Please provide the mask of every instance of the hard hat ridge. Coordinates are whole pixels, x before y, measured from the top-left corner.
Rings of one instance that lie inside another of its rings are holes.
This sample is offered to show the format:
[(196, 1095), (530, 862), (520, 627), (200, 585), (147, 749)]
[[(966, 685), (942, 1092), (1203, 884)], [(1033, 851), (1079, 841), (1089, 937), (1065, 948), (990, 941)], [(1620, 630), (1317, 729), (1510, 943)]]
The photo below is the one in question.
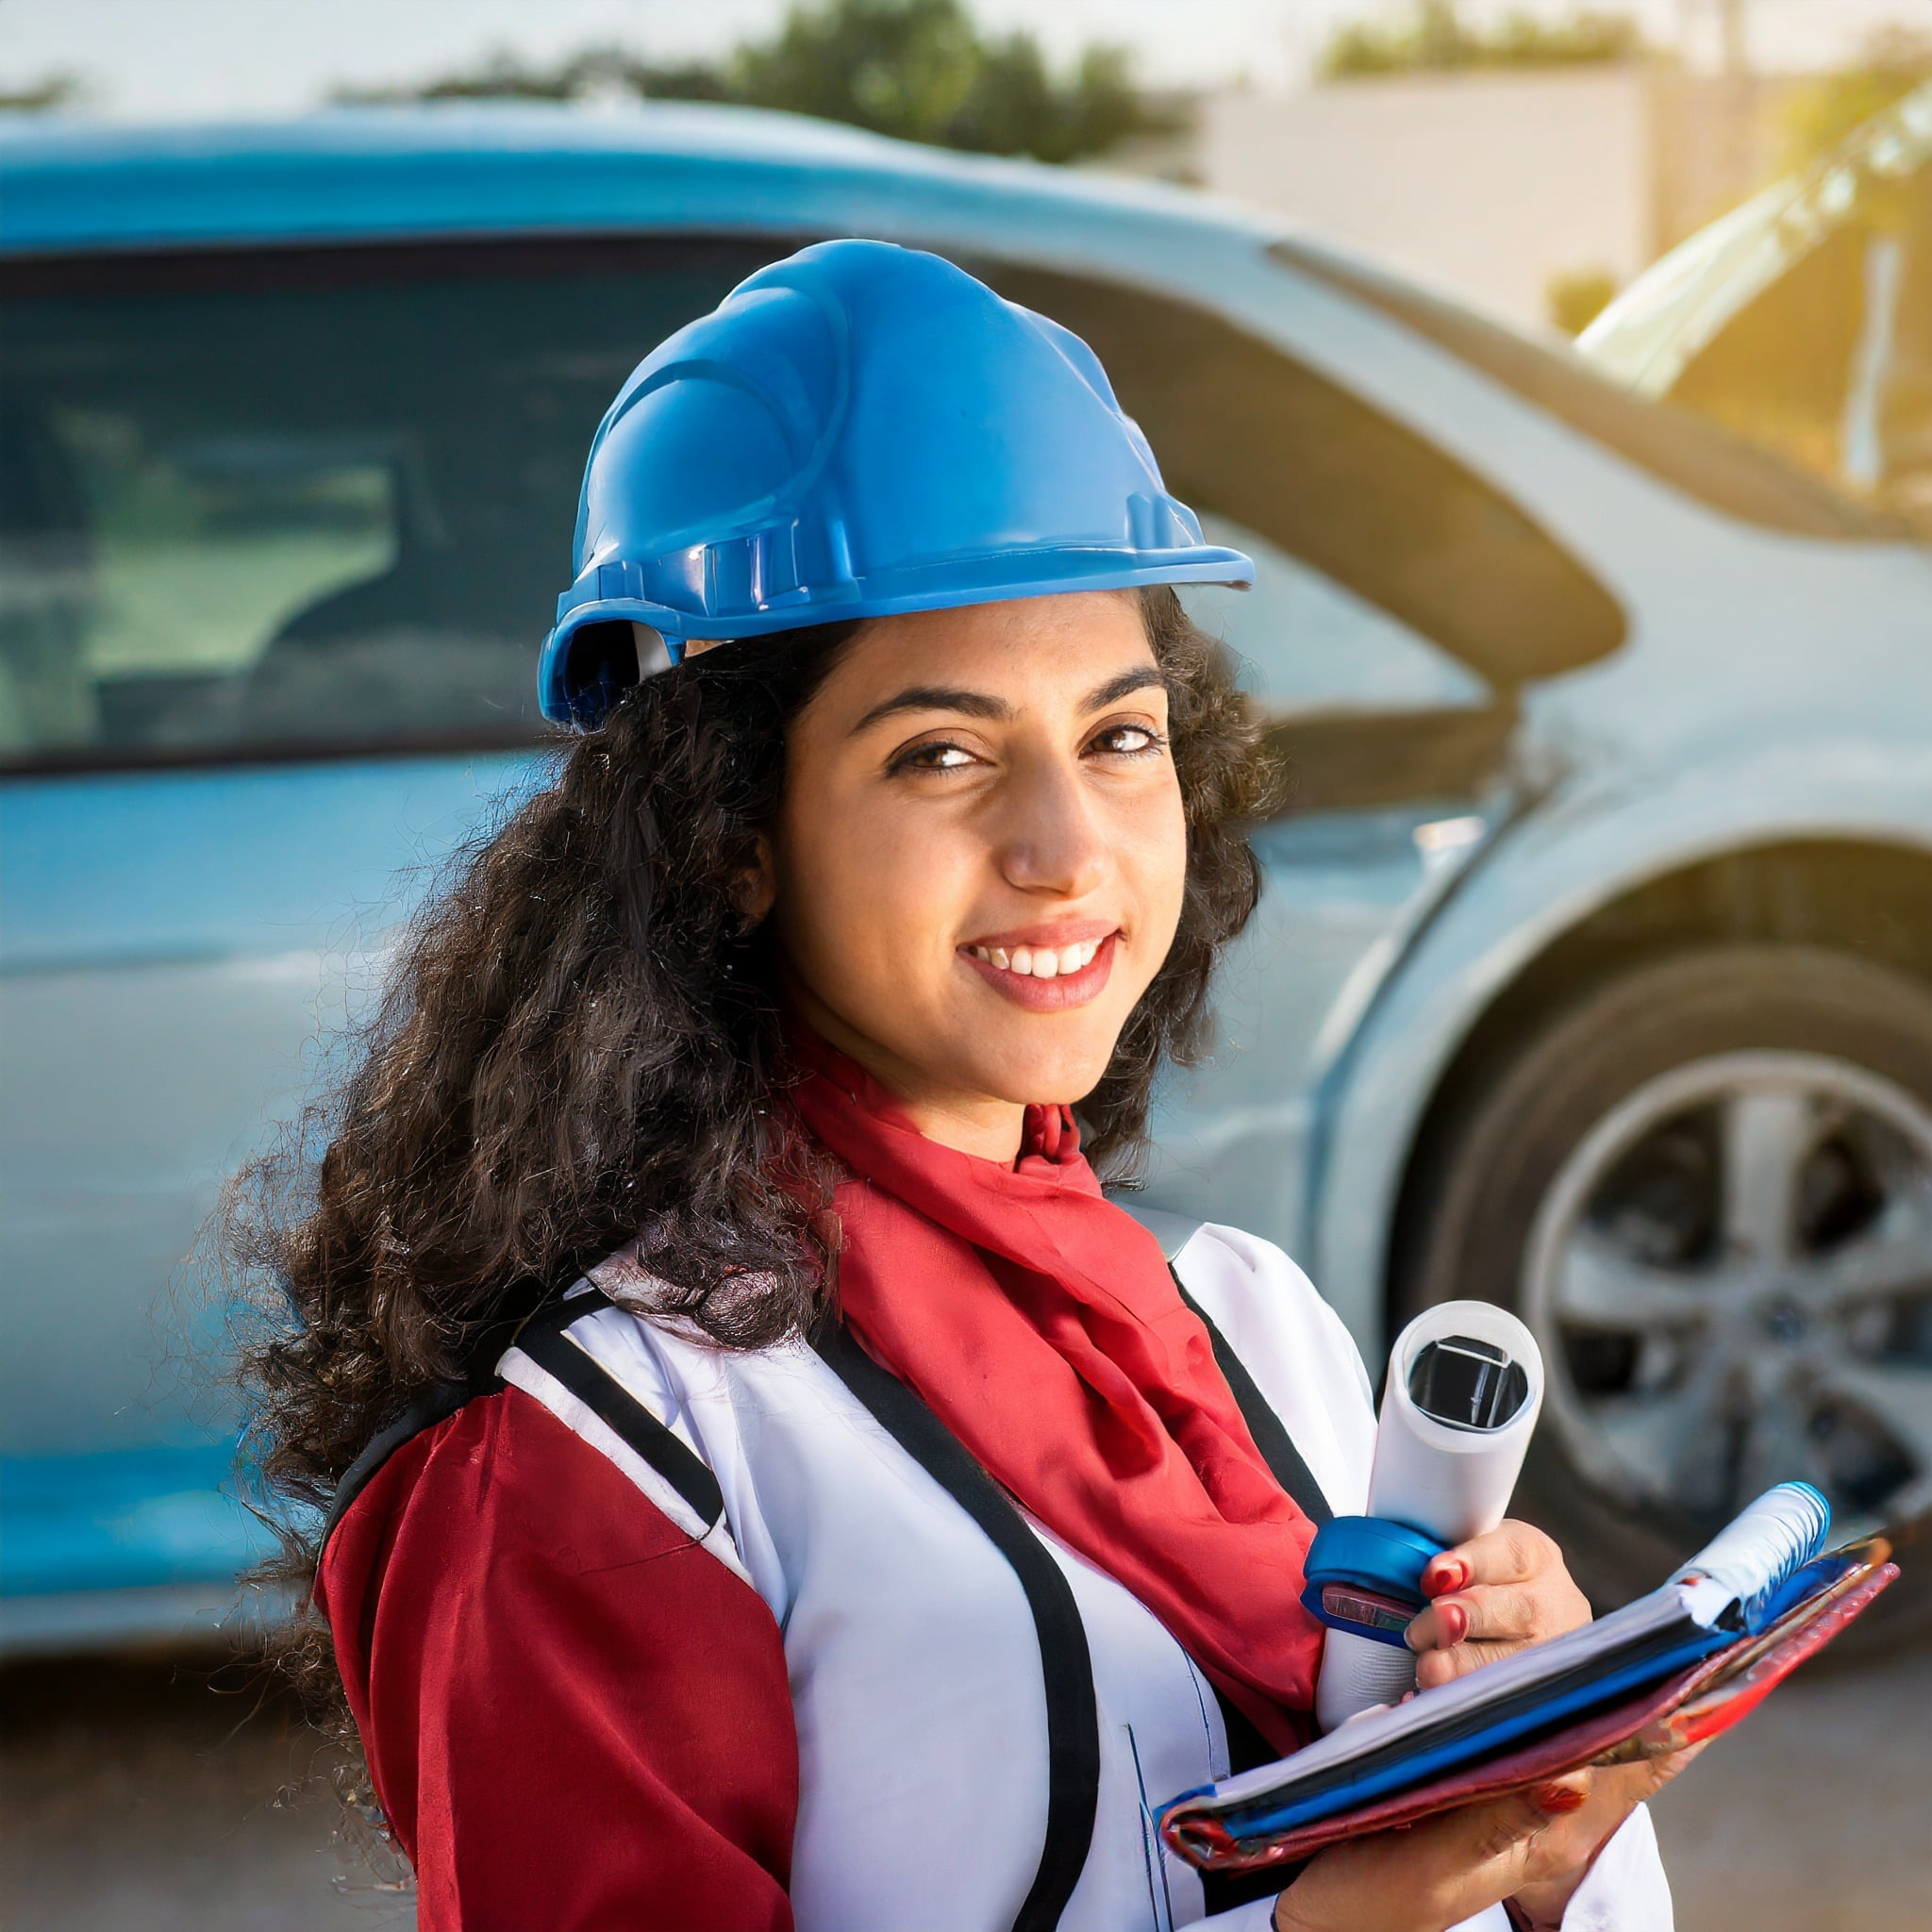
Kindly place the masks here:
[(593, 725), (625, 686), (679, 658), (687, 640), (763, 636), (804, 625), (1060, 591), (1185, 581), (1250, 582), (1253, 565), (1238, 552), (1206, 544), (1193, 514), (1166, 491), (1147, 441), (1121, 410), (1099, 360), (1076, 335), (999, 295), (941, 258), (879, 242), (818, 243), (747, 278), (714, 311), (676, 332), (639, 365), (600, 425), (587, 465), (576, 529), (576, 575), (544, 648), (539, 686), (547, 717)]

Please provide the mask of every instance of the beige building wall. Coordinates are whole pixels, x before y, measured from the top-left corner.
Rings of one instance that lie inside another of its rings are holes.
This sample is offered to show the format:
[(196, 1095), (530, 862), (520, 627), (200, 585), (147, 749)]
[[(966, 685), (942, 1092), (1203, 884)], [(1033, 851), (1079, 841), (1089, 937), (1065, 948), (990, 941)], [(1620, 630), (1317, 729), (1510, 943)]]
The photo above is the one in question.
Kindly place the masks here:
[(1269, 207), (1328, 237), (1350, 242), (1520, 325), (1547, 324), (1549, 285), (1555, 275), (1601, 270), (1624, 284), (1653, 258), (1657, 211), (1649, 79), (1641, 68), (1621, 66), (1582, 72), (1418, 75), (1333, 83), (1289, 95), (1229, 91), (1203, 101), (1195, 153), (1203, 186)]

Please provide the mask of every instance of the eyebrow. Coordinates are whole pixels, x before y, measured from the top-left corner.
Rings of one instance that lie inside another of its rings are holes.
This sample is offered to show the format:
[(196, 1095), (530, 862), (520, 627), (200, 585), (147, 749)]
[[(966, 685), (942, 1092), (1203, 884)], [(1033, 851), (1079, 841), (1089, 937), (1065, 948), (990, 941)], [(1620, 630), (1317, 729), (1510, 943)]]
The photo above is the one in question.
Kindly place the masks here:
[[(999, 697), (958, 688), (922, 685), (909, 687), (872, 708), (852, 727), (854, 737), (887, 718), (908, 711), (942, 710), (993, 722), (1010, 722), (1016, 715), (1011, 706)], [(1090, 692), (1080, 706), (1084, 712), (1097, 711), (1141, 690), (1164, 688), (1165, 681), (1158, 667), (1149, 664), (1120, 673)]]

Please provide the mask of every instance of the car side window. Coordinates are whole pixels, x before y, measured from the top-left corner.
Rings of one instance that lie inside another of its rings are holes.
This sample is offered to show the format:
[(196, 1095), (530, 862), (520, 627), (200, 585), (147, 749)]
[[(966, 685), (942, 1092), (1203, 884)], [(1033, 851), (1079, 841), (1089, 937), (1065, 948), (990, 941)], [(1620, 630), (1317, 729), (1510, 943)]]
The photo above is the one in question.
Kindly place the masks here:
[[(1601, 658), (1623, 641), (1624, 616), (1607, 590), (1520, 507), (1422, 437), (1328, 378), (1207, 309), (1136, 289), (1025, 266), (971, 263), (1005, 293), (1069, 326), (1094, 347), (1124, 406), (1147, 434), (1170, 488), (1200, 514), (1243, 529), (1264, 551), (1253, 616), (1224, 606), (1230, 640), (1289, 708), (1469, 704), (1472, 683), (1499, 691)], [(1259, 611), (1273, 609), (1287, 627), (1263, 642)]]
[(1419, 632), (1351, 592), (1248, 526), (1209, 510), (1200, 515), (1208, 541), (1239, 549), (1254, 558), (1257, 578), (1249, 590), (1215, 585), (1184, 585), (1178, 594), (1195, 624), (1226, 644), (1237, 659), (1241, 686), (1273, 717), (1355, 710), (1408, 711), (1480, 707), (1492, 702), (1493, 692), (1473, 671)]
[(14, 264), (4, 272), (6, 365), (0, 375), (0, 760), (20, 767), (517, 744), (541, 733), (533, 694), (536, 650), (570, 572), (569, 541), (581, 466), (599, 415), (637, 359), (784, 246), (749, 240), (334, 248)]

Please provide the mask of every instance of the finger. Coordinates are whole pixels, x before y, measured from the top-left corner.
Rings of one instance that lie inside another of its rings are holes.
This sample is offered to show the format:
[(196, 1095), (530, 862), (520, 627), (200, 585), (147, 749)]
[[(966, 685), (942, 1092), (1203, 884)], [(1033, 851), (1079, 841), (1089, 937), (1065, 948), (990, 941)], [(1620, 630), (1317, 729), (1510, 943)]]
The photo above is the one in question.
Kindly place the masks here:
[(1408, 1627), (1409, 1647), (1421, 1650), (1452, 1648), (1456, 1643), (1536, 1641), (1571, 1626), (1576, 1607), (1572, 1591), (1552, 1589), (1547, 1582), (1535, 1586), (1508, 1585), (1480, 1586), (1440, 1598), (1420, 1613)]
[(1477, 1584), (1524, 1583), (1548, 1569), (1562, 1566), (1561, 1553), (1552, 1539), (1532, 1525), (1510, 1518), (1493, 1530), (1440, 1553), (1424, 1568), (1421, 1586), (1432, 1597)]
[(1429, 1690), (1456, 1680), (1529, 1647), (1524, 1642), (1494, 1642), (1478, 1644), (1465, 1643), (1449, 1649), (1426, 1651), (1418, 1657), (1416, 1667), (1417, 1690)]

